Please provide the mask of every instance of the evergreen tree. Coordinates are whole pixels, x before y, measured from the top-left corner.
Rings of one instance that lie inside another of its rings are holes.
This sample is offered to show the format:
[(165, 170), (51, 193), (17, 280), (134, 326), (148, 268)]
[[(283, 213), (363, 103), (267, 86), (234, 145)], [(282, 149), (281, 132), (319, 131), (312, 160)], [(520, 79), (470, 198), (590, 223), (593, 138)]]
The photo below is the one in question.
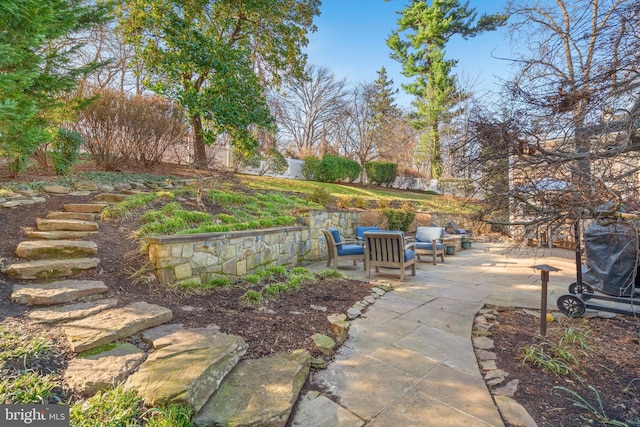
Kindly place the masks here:
[(445, 58), (445, 46), (452, 36), (472, 37), (484, 31), (492, 30), (506, 22), (506, 16), (501, 14), (489, 15), (483, 14), (478, 20), (475, 8), (470, 8), (467, 1), (463, 6), (456, 0), (431, 0), (414, 0), (402, 11), (397, 28), (386, 41), (392, 52), (391, 57), (403, 64), (403, 75), (416, 80), (403, 86), (407, 93), (416, 96), (414, 104), (417, 108), (415, 124), (416, 129), (424, 132), (422, 136), (422, 154), (430, 159), (432, 178), (440, 178), (442, 169), (439, 126), (447, 112), (459, 98), (452, 70), (458, 61)]
[(96, 63), (79, 65), (73, 62), (74, 55), (83, 44), (70, 36), (106, 20), (107, 6), (94, 4), (86, 5), (84, 0), (5, 0), (0, 2), (0, 156), (10, 159), (10, 166), (14, 173), (19, 173), (27, 166), (28, 158), (39, 146), (50, 141), (58, 125), (66, 119), (72, 111), (82, 107), (84, 100), (69, 96), (81, 79), (96, 68)]

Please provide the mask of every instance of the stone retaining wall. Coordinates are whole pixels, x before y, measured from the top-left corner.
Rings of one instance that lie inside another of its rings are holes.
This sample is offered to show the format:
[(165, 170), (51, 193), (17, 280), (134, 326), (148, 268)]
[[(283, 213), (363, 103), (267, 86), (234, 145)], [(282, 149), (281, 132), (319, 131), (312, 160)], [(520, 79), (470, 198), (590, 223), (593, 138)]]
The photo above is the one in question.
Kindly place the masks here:
[(301, 225), (266, 229), (186, 235), (160, 236), (147, 237), (149, 259), (154, 265), (160, 283), (169, 284), (185, 280), (205, 280), (212, 277), (221, 276), (229, 277), (233, 281), (240, 276), (253, 273), (257, 270), (276, 265), (284, 265), (288, 268), (319, 260), (326, 256), (326, 245), (320, 229), (331, 227), (339, 228), (345, 237), (352, 237), (355, 227), (358, 223), (358, 212), (322, 212), (310, 212), (298, 219)]
[[(155, 236), (147, 237), (149, 259), (155, 267), (158, 279), (164, 285), (186, 280), (204, 280), (218, 276), (228, 277), (232, 282), (241, 276), (272, 266), (283, 265), (289, 268), (320, 260), (326, 256), (327, 249), (321, 230), (330, 227), (338, 228), (344, 238), (353, 238), (356, 225), (379, 225), (384, 228), (384, 216), (378, 212), (374, 215), (368, 211), (345, 211), (339, 212), (311, 211), (298, 218), (299, 225), (286, 227), (228, 232), (209, 233), (189, 235)], [(431, 220), (446, 220), (437, 213), (421, 219), (417, 225), (428, 225)], [(462, 227), (471, 223), (458, 215), (454, 218), (449, 215), (448, 220), (457, 220)]]

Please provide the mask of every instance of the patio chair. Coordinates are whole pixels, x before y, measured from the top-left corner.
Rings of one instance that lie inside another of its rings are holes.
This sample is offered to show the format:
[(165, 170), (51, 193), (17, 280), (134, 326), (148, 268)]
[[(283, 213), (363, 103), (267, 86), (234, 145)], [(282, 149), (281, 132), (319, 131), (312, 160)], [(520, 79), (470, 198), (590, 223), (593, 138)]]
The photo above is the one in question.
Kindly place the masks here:
[(421, 259), (419, 255), (432, 255), (433, 259), (433, 264), (436, 265), (438, 254), (441, 258), (442, 262), (444, 262), (445, 247), (443, 239), (444, 237), (444, 227), (417, 227), (415, 241), (415, 251), (419, 261)]
[(364, 233), (366, 253), (365, 258), (365, 269), (369, 277), (371, 277), (371, 267), (375, 267), (375, 271), (378, 272), (380, 267), (389, 268), (400, 268), (400, 280), (404, 280), (406, 268), (411, 267), (413, 276), (415, 276), (415, 253), (413, 249), (414, 243), (405, 244), (404, 235), (401, 231), (370, 231)]
[(356, 240), (352, 239), (342, 239), (338, 229), (332, 228), (322, 230), (323, 234), (327, 243), (328, 255), (327, 266), (330, 267), (333, 260), (333, 269), (337, 269), (337, 265), (338, 259), (345, 260), (353, 260), (354, 265), (357, 265), (357, 261), (360, 260), (364, 261), (364, 247), (362, 243), (356, 243)]
[(377, 226), (356, 226), (355, 229), (356, 240), (364, 242), (364, 232), (371, 231), (378, 231), (381, 229)]

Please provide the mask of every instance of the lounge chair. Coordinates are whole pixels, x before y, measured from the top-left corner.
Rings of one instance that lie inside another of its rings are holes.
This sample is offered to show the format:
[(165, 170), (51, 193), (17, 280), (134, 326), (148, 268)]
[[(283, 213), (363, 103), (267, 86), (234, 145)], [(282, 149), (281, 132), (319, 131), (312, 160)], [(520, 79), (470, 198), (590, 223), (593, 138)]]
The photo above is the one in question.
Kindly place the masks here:
[(419, 261), (421, 259), (419, 255), (431, 255), (433, 259), (433, 264), (437, 264), (437, 255), (441, 257), (442, 262), (444, 262), (445, 247), (443, 239), (444, 237), (444, 227), (417, 227), (415, 241), (415, 251)]
[(345, 260), (353, 260), (354, 265), (357, 265), (357, 261), (360, 260), (364, 261), (364, 247), (362, 243), (358, 243), (353, 239), (343, 239), (337, 229), (333, 228), (322, 230), (327, 243), (328, 255), (327, 266), (330, 267), (333, 260), (333, 269), (337, 269), (337, 265), (338, 259)]
[(400, 269), (400, 279), (404, 280), (406, 268), (411, 267), (413, 276), (415, 276), (415, 253), (413, 249), (414, 243), (405, 244), (404, 235), (401, 231), (370, 231), (364, 233), (366, 251), (365, 260), (365, 269), (369, 277), (371, 277), (371, 267), (375, 267), (377, 273), (380, 267)]

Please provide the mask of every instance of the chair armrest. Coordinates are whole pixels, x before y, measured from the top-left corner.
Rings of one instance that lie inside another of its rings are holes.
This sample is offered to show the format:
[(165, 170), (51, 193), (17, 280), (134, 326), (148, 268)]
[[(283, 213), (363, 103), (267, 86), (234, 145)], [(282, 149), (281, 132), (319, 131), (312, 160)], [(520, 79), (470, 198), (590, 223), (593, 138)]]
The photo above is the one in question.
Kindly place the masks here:
[(341, 240), (341, 244), (352, 244), (363, 245), (365, 241), (354, 238), (344, 238)]
[(409, 242), (411, 243), (407, 243), (404, 248), (406, 250), (411, 249), (415, 249), (416, 242)]
[(416, 242), (416, 238), (414, 237), (405, 237), (405, 241), (409, 243), (414, 242)]

